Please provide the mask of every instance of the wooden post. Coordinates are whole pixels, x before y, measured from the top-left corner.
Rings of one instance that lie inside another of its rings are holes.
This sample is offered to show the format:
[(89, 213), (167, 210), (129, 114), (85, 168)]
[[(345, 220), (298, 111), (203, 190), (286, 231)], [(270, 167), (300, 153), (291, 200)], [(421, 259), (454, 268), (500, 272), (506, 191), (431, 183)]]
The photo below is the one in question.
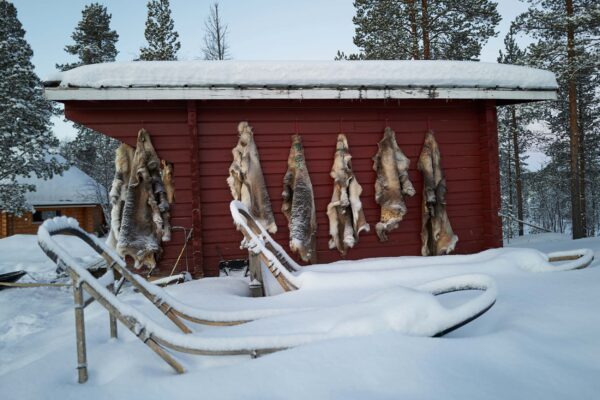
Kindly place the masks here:
[(75, 309), (76, 338), (77, 356), (78, 383), (85, 383), (88, 379), (85, 333), (84, 312), (84, 307), (83, 292), (82, 288), (77, 280), (73, 279), (73, 285)]
[[(114, 315), (113, 315), (109, 313), (110, 336), (112, 338), (117, 338), (117, 321)], [(109, 291), (111, 291), (116, 297), (116, 289), (114, 283), (112, 283), (107, 287)]]
[(261, 261), (259, 256), (254, 254), (249, 250), (249, 263), (250, 281), (251, 279), (250, 287), (250, 291), (251, 297), (264, 297), (264, 289), (262, 276), (261, 265)]

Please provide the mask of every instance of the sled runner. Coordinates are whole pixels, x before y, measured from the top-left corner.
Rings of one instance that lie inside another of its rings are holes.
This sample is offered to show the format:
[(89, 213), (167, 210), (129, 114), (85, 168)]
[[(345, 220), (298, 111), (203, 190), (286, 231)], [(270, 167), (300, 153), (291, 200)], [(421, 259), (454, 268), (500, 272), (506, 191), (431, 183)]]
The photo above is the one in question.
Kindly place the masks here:
[[(26, 274), (26, 272), (21, 270), (22, 271), (15, 271), (7, 273), (0, 274), (0, 283), (12, 283), (16, 282), (22, 277)], [(10, 286), (8, 286), (0, 285), (0, 290), (2, 290), (8, 287)]]
[[(335, 273), (344, 271), (344, 266), (335, 271), (333, 265), (325, 270), (318, 265), (314, 265), (307, 267), (302, 267), (295, 262), (275, 240), (260, 226), (242, 203), (234, 200), (230, 204), (230, 210), (235, 223), (244, 236), (242, 246), (259, 256), (261, 260), (274, 277), (284, 291), (297, 290), (302, 284), (302, 274), (310, 271), (320, 275), (321, 279), (328, 277), (334, 283)], [(587, 248), (577, 250), (549, 253), (547, 263), (541, 268), (533, 271), (563, 271), (586, 268), (593, 260), (593, 252)], [(397, 264), (386, 267), (387, 272), (393, 269), (411, 268), (411, 264), (403, 265), (399, 258), (395, 259), (389, 258), (385, 260), (388, 264)], [(426, 264), (428, 268), (435, 268), (436, 263), (442, 264), (444, 259), (449, 260), (451, 258), (438, 257), (425, 259), (421, 258)], [(355, 267), (360, 268), (360, 264), (369, 260), (353, 261)], [(378, 274), (382, 277), (381, 272), (377, 272), (371, 267), (372, 275)], [(471, 256), (450, 256), (453, 257), (463, 257), (462, 261)], [(423, 268), (423, 263), (413, 265)], [(561, 262), (563, 264), (549, 264)], [(458, 270), (456, 273), (465, 273)], [(358, 272), (355, 268), (352, 272)]]
[[(166, 349), (200, 355), (249, 355), (253, 357), (321, 340), (366, 335), (380, 331), (383, 320), (384, 330), (409, 335), (440, 337), (479, 317), (495, 304), (496, 292), (494, 281), (485, 275), (468, 275), (445, 278), (420, 285), (414, 289), (400, 287), (388, 288), (355, 303), (263, 319), (249, 324), (255, 331), (250, 335), (221, 336), (219, 331), (206, 332), (199, 335), (186, 335), (191, 332), (181, 321), (167, 301), (172, 301), (162, 289), (140, 282), (144, 279), (131, 273), (120, 258), (100, 240), (82, 230), (74, 219), (58, 217), (43, 223), (38, 232), (38, 242), (43, 251), (72, 278), (75, 303), (75, 317), (79, 382), (84, 383), (88, 379), (84, 318), (84, 308), (95, 300), (109, 312), (111, 337), (117, 337), (117, 319), (174, 369), (179, 373), (186, 372), (183, 367)], [(176, 332), (165, 328), (137, 309), (116, 297), (120, 284), (115, 287), (113, 269), (131, 283), (185, 333)], [(81, 265), (54, 239), (54, 235), (73, 235), (83, 240), (98, 253), (111, 260), (106, 274), (98, 279), (94, 277)], [(460, 290), (480, 290), (480, 294), (459, 306), (451, 309), (444, 308), (434, 296)], [(272, 334), (275, 329), (284, 330), (291, 325), (285, 321), (302, 315), (310, 322), (302, 325), (301, 331), (288, 331), (283, 334)], [(268, 334), (255, 334), (257, 327)]]

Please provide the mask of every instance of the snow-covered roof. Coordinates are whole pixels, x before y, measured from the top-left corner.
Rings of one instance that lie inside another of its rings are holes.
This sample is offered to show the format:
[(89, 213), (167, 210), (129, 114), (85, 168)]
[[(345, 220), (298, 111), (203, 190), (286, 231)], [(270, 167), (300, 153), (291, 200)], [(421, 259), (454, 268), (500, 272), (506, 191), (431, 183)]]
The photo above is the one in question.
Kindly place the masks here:
[[(24, 184), (31, 184), (36, 186), (36, 190), (25, 194), (27, 202), (30, 206), (50, 206), (59, 205), (63, 206), (72, 205), (88, 205), (99, 204), (98, 195), (98, 190), (105, 194), (104, 188), (97, 184), (95, 180), (75, 166), (71, 166), (68, 170), (64, 171), (62, 175), (55, 174), (51, 179), (45, 180), (34, 175), (30, 177), (18, 177), (17, 182)], [(58, 155), (51, 155), (61, 163), (66, 163), (65, 159)]]
[(58, 73), (46, 80), (46, 94), (51, 100), (185, 99), (306, 98), (481, 98), (527, 100), (554, 99), (557, 83), (553, 72), (527, 67), (503, 64), (461, 61), (228, 61), (182, 61), (120, 62), (89, 65)]

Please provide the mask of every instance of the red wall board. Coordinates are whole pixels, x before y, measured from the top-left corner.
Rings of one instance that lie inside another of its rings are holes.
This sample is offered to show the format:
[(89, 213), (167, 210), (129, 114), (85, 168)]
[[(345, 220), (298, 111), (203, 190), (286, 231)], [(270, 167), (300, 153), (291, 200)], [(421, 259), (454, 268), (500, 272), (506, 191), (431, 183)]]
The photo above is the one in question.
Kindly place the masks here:
[[(66, 102), (67, 117), (132, 145), (141, 126), (150, 131), (158, 155), (175, 163), (176, 202), (172, 214), (174, 224), (190, 228), (194, 225), (199, 232), (194, 243), (193, 255), (188, 254), (188, 263), (194, 264), (196, 274), (217, 275), (219, 258), (246, 258), (246, 253), (239, 249), (240, 233), (235, 230), (228, 208), (231, 197), (226, 181), (232, 157), (231, 150), (237, 143), (237, 124), (245, 119), (253, 127), (267, 186), (279, 231), (274, 238), (287, 249), (288, 233), (286, 221), (280, 211), (282, 186), (292, 134), (298, 133), (303, 137), (307, 165), (314, 188), (318, 225), (318, 262), (328, 262), (341, 259), (337, 250), (328, 250), (328, 225), (325, 212), (333, 189), (330, 172), (338, 132), (347, 136), (357, 178), (363, 187), (361, 200), (372, 231), (361, 235), (358, 245), (347, 254), (348, 259), (382, 256), (417, 255), (420, 251), (420, 223), (422, 180), (416, 166), (426, 130), (433, 129), (439, 144), (448, 185), (448, 212), (453, 228), (460, 238), (456, 253), (470, 253), (501, 245), (501, 228), (497, 213), (499, 195), (495, 104), (491, 101), (393, 100), (294, 100), (208, 101), (138, 101)], [(379, 218), (379, 208), (374, 199), (375, 173), (372, 168), (372, 159), (386, 124), (396, 131), (398, 144), (411, 161), (409, 174), (418, 194), (407, 200), (408, 213), (398, 229), (391, 232), (389, 242), (379, 243), (373, 229)], [(172, 242), (166, 245), (161, 268), (168, 273), (183, 244), (183, 232), (177, 232)]]

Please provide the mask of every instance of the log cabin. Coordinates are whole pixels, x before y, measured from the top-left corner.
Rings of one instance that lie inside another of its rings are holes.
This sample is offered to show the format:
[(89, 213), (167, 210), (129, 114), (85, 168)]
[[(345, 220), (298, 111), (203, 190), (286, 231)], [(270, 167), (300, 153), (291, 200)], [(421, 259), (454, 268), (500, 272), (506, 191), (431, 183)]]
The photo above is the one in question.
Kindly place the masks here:
[[(420, 254), (421, 206), (422, 180), (416, 166), (426, 132), (433, 130), (438, 141), (447, 182), (447, 213), (459, 240), (455, 253), (473, 253), (502, 245), (501, 221), (498, 215), (500, 204), (498, 145), (496, 107), (503, 105), (556, 99), (557, 82), (552, 72), (527, 67), (479, 62), (443, 61), (178, 61), (174, 62), (131, 62), (88, 65), (58, 74), (44, 82), (47, 99), (63, 103), (66, 118), (133, 146), (140, 127), (149, 131), (158, 156), (174, 164), (175, 202), (172, 208), (171, 223), (175, 228), (172, 241), (165, 243), (159, 266), (162, 273), (169, 273), (179, 254), (185, 254), (177, 269), (187, 269), (195, 276), (218, 276), (220, 261), (247, 257), (238, 245), (242, 237), (233, 225), (228, 206), (232, 196), (226, 182), (239, 121), (247, 121), (252, 127), (278, 229), (275, 239), (287, 248), (289, 234), (286, 221), (281, 211), (283, 181), (292, 134), (300, 134), (304, 140), (306, 162), (313, 186), (317, 213), (317, 260), (322, 263), (340, 260), (340, 252), (328, 248), (328, 225), (326, 210), (332, 194), (333, 182), (329, 174), (333, 161), (338, 133), (344, 133), (348, 139), (355, 174), (363, 188), (362, 201), (370, 232), (361, 234), (358, 244), (347, 252), (346, 259)], [(374, 197), (375, 174), (372, 158), (387, 125), (395, 131), (398, 144), (411, 162), (409, 174), (418, 194), (406, 200), (408, 212), (398, 228), (391, 232), (387, 242), (380, 242), (373, 229), (380, 216)], [(185, 232), (194, 231), (184, 253)]]
[[(0, 238), (6, 237), (18, 234), (36, 234), (44, 220), (58, 216), (66, 216), (76, 219), (81, 227), (88, 232), (100, 235), (105, 233), (106, 223), (101, 203), (102, 197), (106, 198), (106, 192), (96, 181), (75, 166), (72, 166), (60, 175), (55, 175), (51, 178), (46, 180), (35, 177), (18, 177), (17, 181), (21, 184), (29, 184), (35, 186), (35, 190), (25, 194), (25, 199), (29, 210), (20, 215), (16, 215), (0, 210)], [(66, 162), (61, 156), (53, 155), (62, 163)]]

